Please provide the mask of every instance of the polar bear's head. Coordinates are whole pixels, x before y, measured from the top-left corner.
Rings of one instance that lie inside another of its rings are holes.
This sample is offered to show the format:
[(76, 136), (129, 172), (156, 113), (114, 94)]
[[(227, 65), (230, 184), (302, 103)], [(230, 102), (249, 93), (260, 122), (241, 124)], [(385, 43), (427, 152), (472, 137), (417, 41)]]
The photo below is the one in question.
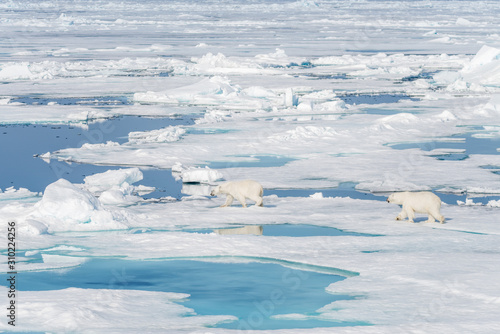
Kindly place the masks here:
[(221, 192), (221, 188), (220, 186), (216, 186), (211, 192), (210, 195), (212, 196), (216, 196), (220, 194)]
[(390, 203), (402, 205), (403, 203), (402, 193), (393, 193), (387, 198), (387, 202)]

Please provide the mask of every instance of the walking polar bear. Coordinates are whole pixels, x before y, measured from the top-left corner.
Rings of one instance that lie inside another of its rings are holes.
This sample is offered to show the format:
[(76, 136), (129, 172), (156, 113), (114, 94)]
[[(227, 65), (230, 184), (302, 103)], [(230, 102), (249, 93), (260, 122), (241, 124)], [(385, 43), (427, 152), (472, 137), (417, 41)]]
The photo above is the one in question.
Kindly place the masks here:
[(255, 205), (259, 206), (263, 206), (263, 188), (261, 184), (255, 181), (251, 180), (244, 180), (242, 181), (232, 181), (226, 182), (220, 185), (215, 187), (211, 192), (211, 196), (216, 196), (220, 194), (227, 194), (226, 201), (221, 207), (225, 207), (230, 206), (235, 198), (241, 203), (243, 207), (247, 207), (245, 199), (247, 198), (253, 201), (255, 201)]
[(402, 205), (402, 210), (396, 218), (396, 220), (402, 220), (408, 217), (409, 222), (412, 222), (415, 217), (415, 212), (428, 214), (428, 218), (427, 222), (433, 222), (437, 219), (440, 223), (444, 223), (445, 218), (440, 214), (441, 200), (438, 196), (431, 192), (426, 191), (420, 192), (410, 192), (406, 191), (404, 192), (399, 192), (391, 194), (387, 199), (387, 202)]

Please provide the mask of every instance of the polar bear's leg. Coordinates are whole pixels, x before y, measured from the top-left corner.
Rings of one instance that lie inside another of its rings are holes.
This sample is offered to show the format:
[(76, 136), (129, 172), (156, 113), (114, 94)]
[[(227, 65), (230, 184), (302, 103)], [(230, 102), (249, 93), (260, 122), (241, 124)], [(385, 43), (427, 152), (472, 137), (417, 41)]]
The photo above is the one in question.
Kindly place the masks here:
[(408, 217), (408, 221), (413, 223), (413, 219), (415, 218), (415, 214), (413, 209), (410, 207), (403, 205), (402, 210), (396, 219), (397, 220), (402, 220), (406, 217)]
[(406, 208), (406, 212), (408, 217), (408, 221), (412, 223), (414, 222), (415, 214), (413, 209), (411, 208)]
[(400, 212), (396, 218), (396, 220), (403, 220), (407, 217), (407, 213), (405, 208), (403, 208), (401, 212)]
[(236, 199), (241, 203), (243, 207), (247, 207), (245, 197), (240, 194), (238, 194), (237, 196), (236, 194)]
[(435, 222), (435, 218), (430, 212), (428, 215), (428, 221), (427, 219), (426, 223), (431, 223)]
[(429, 218), (428, 222), (433, 222), (436, 220), (440, 222), (440, 223), (444, 223), (445, 217), (440, 214), (439, 209), (436, 209), (429, 212)]
[(258, 206), (263, 206), (263, 198), (260, 196), (251, 196), (253, 197), (248, 197), (253, 201), (255, 201), (255, 205)]
[(234, 199), (232, 195), (228, 194), (227, 193), (226, 202), (220, 207), (226, 207), (231, 205), (233, 201), (233, 199)]

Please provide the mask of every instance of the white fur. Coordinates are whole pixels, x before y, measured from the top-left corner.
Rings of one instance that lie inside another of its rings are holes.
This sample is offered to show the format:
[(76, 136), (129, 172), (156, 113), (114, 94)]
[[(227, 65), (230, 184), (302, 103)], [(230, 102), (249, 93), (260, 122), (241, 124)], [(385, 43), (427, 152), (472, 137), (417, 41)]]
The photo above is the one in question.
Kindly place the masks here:
[(443, 223), (445, 219), (440, 213), (441, 201), (439, 197), (433, 193), (424, 191), (422, 192), (407, 192), (392, 193), (388, 198), (386, 202), (402, 205), (402, 210), (396, 218), (396, 220), (402, 220), (408, 217), (409, 222), (413, 222), (416, 213), (423, 213), (428, 214), (428, 218), (427, 222), (433, 222), (437, 220), (441, 223)]
[(214, 188), (211, 193), (211, 196), (216, 196), (220, 194), (227, 194), (226, 202), (220, 207), (230, 206), (235, 198), (241, 203), (243, 207), (247, 207), (245, 199), (247, 198), (256, 202), (254, 205), (263, 206), (263, 188), (258, 182), (251, 180), (245, 180), (241, 181), (232, 181), (226, 182)]

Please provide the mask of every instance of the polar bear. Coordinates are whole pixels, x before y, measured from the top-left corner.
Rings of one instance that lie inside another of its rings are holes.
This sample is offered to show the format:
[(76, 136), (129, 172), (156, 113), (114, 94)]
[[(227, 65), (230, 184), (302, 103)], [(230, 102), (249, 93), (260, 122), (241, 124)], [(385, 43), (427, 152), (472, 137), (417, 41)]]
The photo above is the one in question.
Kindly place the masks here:
[(391, 194), (387, 199), (387, 202), (402, 205), (402, 210), (396, 218), (396, 220), (402, 220), (408, 217), (409, 222), (413, 222), (415, 216), (415, 212), (428, 214), (428, 218), (427, 222), (433, 222), (437, 219), (440, 223), (444, 223), (445, 218), (440, 214), (441, 200), (438, 196), (431, 192), (426, 191), (418, 192), (410, 192), (406, 191), (404, 192), (399, 192)]
[(240, 181), (232, 181), (226, 182), (220, 185), (215, 187), (211, 192), (211, 196), (216, 196), (220, 194), (227, 194), (226, 201), (221, 207), (225, 207), (230, 206), (235, 198), (241, 203), (243, 207), (247, 207), (246, 203), (245, 198), (248, 198), (256, 202), (254, 205), (263, 206), (263, 188), (261, 184), (255, 181), (251, 180), (244, 180)]

